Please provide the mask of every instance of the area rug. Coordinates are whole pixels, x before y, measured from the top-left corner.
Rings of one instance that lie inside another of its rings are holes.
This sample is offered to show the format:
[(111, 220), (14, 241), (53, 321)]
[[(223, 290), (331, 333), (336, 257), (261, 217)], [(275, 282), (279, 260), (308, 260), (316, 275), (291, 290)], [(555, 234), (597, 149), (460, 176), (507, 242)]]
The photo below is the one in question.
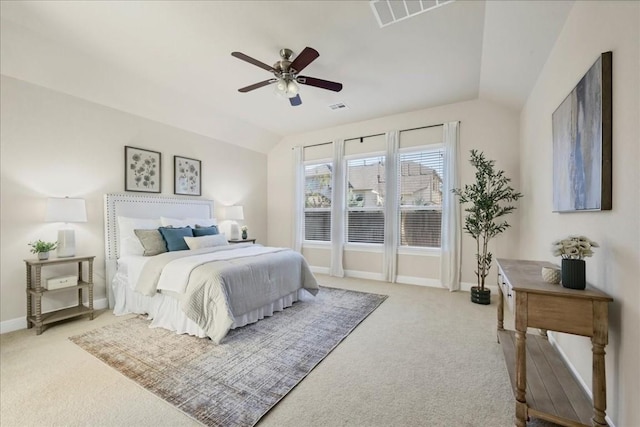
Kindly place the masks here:
[(251, 325), (231, 330), (219, 346), (209, 340), (175, 333), (162, 329), (150, 329), (148, 320), (141, 316), (129, 319), (69, 338), (71, 341), (204, 425), (213, 426), (252, 426), (293, 388), (372, 312), (385, 300), (388, 296), (322, 287), (317, 297), (305, 297), (291, 307)]

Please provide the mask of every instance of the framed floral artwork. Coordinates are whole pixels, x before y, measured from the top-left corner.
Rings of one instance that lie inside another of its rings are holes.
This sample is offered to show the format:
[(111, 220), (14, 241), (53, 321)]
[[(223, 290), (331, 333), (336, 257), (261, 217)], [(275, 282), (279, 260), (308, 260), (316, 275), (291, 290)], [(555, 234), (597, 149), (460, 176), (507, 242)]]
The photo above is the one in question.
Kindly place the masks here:
[(161, 193), (161, 153), (154, 151), (128, 146), (125, 146), (125, 191), (157, 193)]
[(174, 194), (179, 195), (188, 195), (201, 196), (201, 161), (194, 159), (178, 156), (174, 156)]

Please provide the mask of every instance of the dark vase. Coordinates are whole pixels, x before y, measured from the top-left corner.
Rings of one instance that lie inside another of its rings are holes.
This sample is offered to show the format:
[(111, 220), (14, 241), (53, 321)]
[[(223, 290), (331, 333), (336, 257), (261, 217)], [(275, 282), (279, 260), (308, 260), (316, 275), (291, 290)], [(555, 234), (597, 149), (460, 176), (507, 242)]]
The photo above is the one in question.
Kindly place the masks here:
[(490, 304), (491, 290), (485, 287), (483, 290), (476, 286), (471, 287), (471, 301), (477, 304), (488, 305)]
[(247, 232), (248, 231), (244, 230), (242, 232), (242, 239), (245, 240), (247, 239), (248, 235), (247, 236)]
[(586, 285), (585, 270), (586, 265), (584, 260), (578, 259), (562, 259), (561, 266), (561, 274), (562, 278), (561, 282), (563, 287), (573, 289), (585, 289)]

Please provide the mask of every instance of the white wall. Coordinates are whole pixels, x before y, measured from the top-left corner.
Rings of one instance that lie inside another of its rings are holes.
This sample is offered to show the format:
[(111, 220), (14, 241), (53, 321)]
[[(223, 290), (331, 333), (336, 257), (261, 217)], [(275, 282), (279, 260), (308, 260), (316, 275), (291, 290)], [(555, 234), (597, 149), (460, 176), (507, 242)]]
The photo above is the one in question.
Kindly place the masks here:
[[(124, 146), (128, 145), (162, 152), (162, 194), (173, 195), (173, 155), (179, 155), (202, 160), (202, 198), (215, 199), (217, 209), (223, 205), (240, 204), (245, 208), (245, 224), (249, 226), (251, 236), (266, 243), (266, 180), (267, 172), (266, 155), (181, 130), (2, 75), (0, 87), (2, 118), (0, 130), (1, 149), (0, 264), (0, 320), (4, 322), (22, 318), (26, 315), (24, 258), (33, 258), (26, 243), (38, 239), (56, 241), (59, 224), (44, 223), (46, 197), (79, 197), (87, 199), (88, 223), (75, 224), (78, 254), (91, 254), (97, 256), (94, 266), (95, 299), (105, 298), (103, 210), (103, 193), (124, 191)], [(62, 293), (45, 301), (44, 310), (74, 303), (73, 299)]]
[[(559, 263), (550, 253), (550, 242), (573, 233), (584, 234), (600, 243), (593, 257), (587, 259), (587, 280), (613, 297), (615, 301), (610, 305), (610, 331), (606, 357), (608, 404), (608, 414), (617, 426), (640, 426), (640, 413), (637, 406), (640, 393), (639, 331), (640, 323), (640, 175), (638, 171), (640, 164), (640, 66), (640, 2), (593, 2), (575, 2), (561, 34), (521, 114), (521, 147), (520, 151), (522, 191), (525, 195), (520, 208), (521, 225), (520, 254), (523, 258), (547, 260)], [(613, 211), (552, 214), (552, 113), (603, 51), (613, 50)], [(556, 339), (585, 382), (591, 387), (591, 346), (588, 338), (559, 334)]]
[[(518, 112), (485, 101), (476, 100), (384, 117), (287, 137), (268, 153), (268, 184), (269, 244), (276, 246), (291, 246), (293, 241), (292, 231), (293, 215), (293, 157), (291, 147), (298, 145), (307, 145), (330, 141), (337, 138), (351, 138), (380, 133), (395, 129), (399, 130), (460, 120), (461, 179), (463, 183), (470, 183), (474, 177), (474, 170), (468, 163), (469, 150), (475, 148), (485, 152), (488, 158), (496, 160), (498, 168), (505, 170), (508, 176), (512, 178), (514, 187), (518, 189), (519, 165), (518, 141), (519, 135)], [(419, 279), (424, 284), (439, 284), (439, 256), (400, 255), (397, 274)], [(381, 273), (381, 255), (350, 251), (345, 254), (345, 270), (356, 270), (361, 272), (377, 274)], [(492, 250), (495, 256), (507, 256), (517, 249), (517, 215), (512, 215), (508, 220), (514, 227), (492, 242)], [(463, 282), (475, 283), (474, 267), (475, 263), (475, 242), (465, 234), (463, 238)], [(314, 249), (304, 251), (312, 266), (329, 267), (328, 250)], [(490, 285), (495, 284), (495, 267), (487, 280)]]

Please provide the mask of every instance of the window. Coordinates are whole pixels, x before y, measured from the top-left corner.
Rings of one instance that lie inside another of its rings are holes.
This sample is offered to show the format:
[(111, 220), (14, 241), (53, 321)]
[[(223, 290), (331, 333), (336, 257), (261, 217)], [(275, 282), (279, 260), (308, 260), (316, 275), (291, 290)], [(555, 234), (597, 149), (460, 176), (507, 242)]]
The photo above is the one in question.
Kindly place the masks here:
[(444, 150), (439, 146), (432, 148), (407, 151), (400, 153), (399, 181), (400, 209), (400, 246), (440, 247), (442, 208), (442, 179)]
[(348, 159), (346, 171), (347, 184), (346, 195), (347, 199), (346, 242), (353, 243), (367, 243), (380, 244), (384, 243), (384, 218), (385, 160), (384, 156)]
[(305, 185), (304, 190), (305, 194), (304, 203), (304, 239), (312, 241), (331, 241), (331, 192), (332, 166), (331, 162), (305, 164)]

